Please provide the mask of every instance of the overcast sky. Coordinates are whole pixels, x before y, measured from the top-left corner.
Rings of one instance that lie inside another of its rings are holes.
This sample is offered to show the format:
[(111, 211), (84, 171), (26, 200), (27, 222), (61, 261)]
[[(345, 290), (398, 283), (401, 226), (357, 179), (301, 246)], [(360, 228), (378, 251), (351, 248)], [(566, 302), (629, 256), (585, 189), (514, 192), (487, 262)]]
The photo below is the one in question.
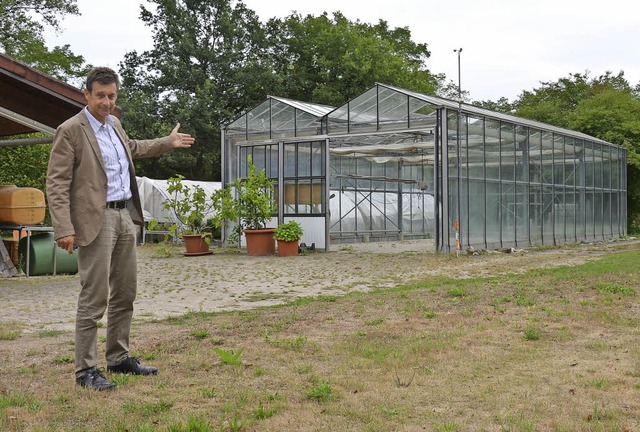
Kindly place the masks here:
[[(541, 81), (554, 81), (571, 73), (590, 71), (593, 77), (611, 71), (616, 74), (622, 70), (631, 85), (640, 84), (640, 2), (636, 0), (610, 0), (606, 1), (582, 0), (384, 0), (244, 0), (245, 5), (256, 12), (262, 21), (275, 16), (284, 17), (296, 11), (304, 15), (339, 11), (352, 21), (375, 23), (384, 18), (391, 27), (409, 27), (414, 42), (427, 44), (432, 54), (426, 64), (433, 73), (443, 73), (451, 80), (458, 82), (458, 60), (454, 49), (461, 48), (461, 80), (463, 89), (469, 91), (472, 100), (496, 100), (503, 96), (513, 100), (523, 91), (539, 87)], [(49, 45), (69, 44), (74, 53), (83, 55), (88, 63), (109, 66), (117, 70), (126, 52), (134, 50), (140, 52), (152, 47), (152, 32), (139, 21), (140, 0), (112, 0), (108, 1), (78, 0), (81, 17), (67, 17), (62, 24), (63, 32), (57, 36), (51, 33), (44, 35)]]

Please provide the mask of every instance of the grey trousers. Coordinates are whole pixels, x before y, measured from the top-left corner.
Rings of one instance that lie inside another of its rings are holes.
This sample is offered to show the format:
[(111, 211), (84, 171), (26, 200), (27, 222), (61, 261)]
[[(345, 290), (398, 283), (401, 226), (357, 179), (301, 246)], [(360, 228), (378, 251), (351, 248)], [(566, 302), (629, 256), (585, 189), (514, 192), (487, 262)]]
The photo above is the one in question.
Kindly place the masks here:
[(81, 285), (77, 309), (75, 343), (75, 369), (77, 378), (85, 370), (98, 365), (97, 340), (98, 323), (107, 310), (107, 334), (105, 352), (107, 365), (118, 365), (129, 353), (129, 336), (133, 313), (133, 303), (136, 297), (137, 283), (136, 228), (127, 209), (106, 209), (103, 223), (97, 238), (90, 244), (78, 249), (78, 267)]

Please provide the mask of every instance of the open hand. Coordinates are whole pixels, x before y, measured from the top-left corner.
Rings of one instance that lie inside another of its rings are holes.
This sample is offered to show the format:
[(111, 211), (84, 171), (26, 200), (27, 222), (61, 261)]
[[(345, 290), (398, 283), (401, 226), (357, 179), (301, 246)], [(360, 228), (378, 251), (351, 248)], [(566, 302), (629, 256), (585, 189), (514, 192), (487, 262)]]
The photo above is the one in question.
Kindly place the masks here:
[(172, 131), (170, 135), (171, 140), (174, 148), (190, 148), (195, 141), (195, 139), (189, 134), (179, 133), (178, 131), (180, 127), (180, 123), (178, 122)]

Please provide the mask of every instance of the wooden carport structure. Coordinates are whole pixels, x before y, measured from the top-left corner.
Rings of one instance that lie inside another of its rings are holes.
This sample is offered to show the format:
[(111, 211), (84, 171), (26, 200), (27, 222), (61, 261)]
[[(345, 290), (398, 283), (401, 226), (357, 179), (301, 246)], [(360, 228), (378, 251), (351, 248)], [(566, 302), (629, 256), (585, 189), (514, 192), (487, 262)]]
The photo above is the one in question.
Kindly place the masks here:
[[(52, 137), (58, 125), (81, 110), (85, 105), (86, 101), (83, 92), (79, 89), (66, 83), (42, 73), (23, 63), (0, 53), (0, 146), (11, 146), (48, 143), (52, 141)], [(49, 136), (40, 138), (26, 138), (20, 136), (40, 132)]]

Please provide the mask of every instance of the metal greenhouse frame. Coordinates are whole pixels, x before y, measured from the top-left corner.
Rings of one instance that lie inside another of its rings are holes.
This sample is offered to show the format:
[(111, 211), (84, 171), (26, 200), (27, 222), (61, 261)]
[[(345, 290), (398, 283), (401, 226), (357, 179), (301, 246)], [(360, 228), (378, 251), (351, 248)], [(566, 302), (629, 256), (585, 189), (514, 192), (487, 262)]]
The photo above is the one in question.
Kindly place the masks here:
[(377, 85), (338, 108), (272, 97), (223, 128), (223, 184), (245, 175), (248, 157), (274, 179), (278, 193), (278, 222), (295, 218), (305, 229), (304, 241), (328, 249), (332, 243), (413, 238), (433, 238), (437, 251), (447, 252), (471, 247), (485, 249), (559, 244), (609, 239), (626, 235), (626, 149), (584, 134), (446, 99), (426, 95), (382, 84)]

